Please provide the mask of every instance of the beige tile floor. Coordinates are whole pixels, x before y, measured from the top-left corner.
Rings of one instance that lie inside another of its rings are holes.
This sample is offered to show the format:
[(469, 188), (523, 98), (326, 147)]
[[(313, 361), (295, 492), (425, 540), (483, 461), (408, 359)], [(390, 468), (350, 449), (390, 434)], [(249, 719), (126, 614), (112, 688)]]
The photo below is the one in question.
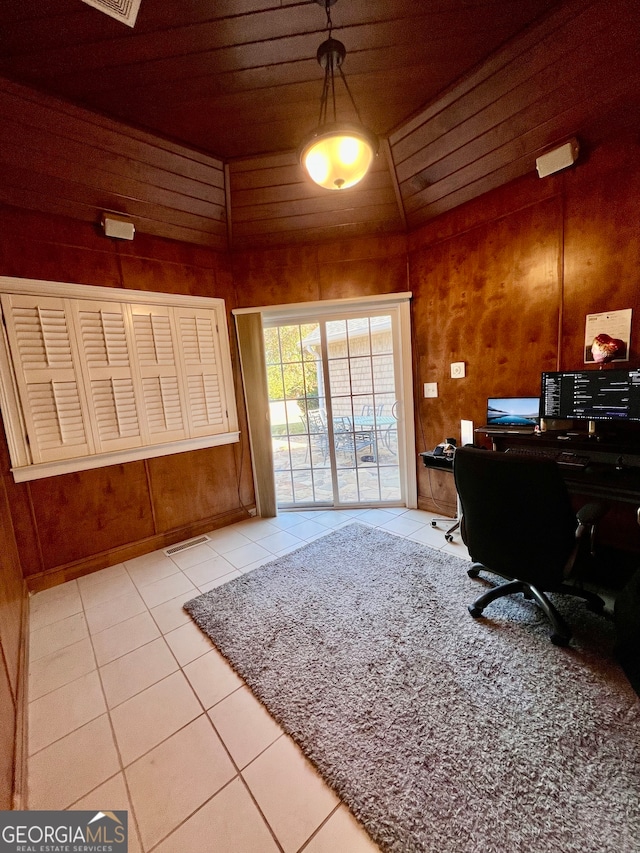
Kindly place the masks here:
[(34, 595), (31, 599), (29, 697), (29, 809), (126, 809), (129, 813), (130, 853), (296, 853), (371, 853), (378, 849), (323, 780), (182, 609), (182, 603), (354, 519), (467, 558), (466, 550), (457, 536), (451, 544), (444, 542), (443, 529), (431, 528), (432, 515), (418, 510), (388, 509), (284, 513), (273, 519), (251, 519), (212, 533), (208, 542), (168, 557), (158, 551)]

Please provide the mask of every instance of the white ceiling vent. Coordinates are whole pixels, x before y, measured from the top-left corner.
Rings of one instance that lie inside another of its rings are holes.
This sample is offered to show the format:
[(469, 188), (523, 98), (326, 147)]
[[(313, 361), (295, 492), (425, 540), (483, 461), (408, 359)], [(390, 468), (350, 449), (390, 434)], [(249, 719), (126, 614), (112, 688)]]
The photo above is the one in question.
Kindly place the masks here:
[(141, 1), (142, 0), (82, 0), (87, 4), (132, 27), (135, 25)]
[(198, 538), (174, 545), (164, 550), (164, 554), (167, 556), (171, 556), (174, 554), (188, 549), (204, 543), (210, 541), (209, 536), (203, 535)]

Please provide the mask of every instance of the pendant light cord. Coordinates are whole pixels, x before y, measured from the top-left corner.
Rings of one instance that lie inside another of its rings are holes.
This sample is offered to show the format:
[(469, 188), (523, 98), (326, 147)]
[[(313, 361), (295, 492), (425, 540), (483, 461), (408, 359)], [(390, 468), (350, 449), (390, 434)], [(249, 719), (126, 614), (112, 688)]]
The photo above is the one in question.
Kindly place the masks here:
[[(319, 127), (327, 123), (327, 116), (329, 97), (330, 92), (333, 115), (333, 122), (337, 123), (337, 115), (335, 85), (335, 72), (337, 68), (359, 123), (363, 123), (361, 117), (340, 62), (334, 63), (336, 53), (328, 51), (326, 55), (325, 76), (320, 104)], [(327, 40), (332, 40), (332, 21), (330, 8), (331, 4), (330, 0), (325, 0)]]

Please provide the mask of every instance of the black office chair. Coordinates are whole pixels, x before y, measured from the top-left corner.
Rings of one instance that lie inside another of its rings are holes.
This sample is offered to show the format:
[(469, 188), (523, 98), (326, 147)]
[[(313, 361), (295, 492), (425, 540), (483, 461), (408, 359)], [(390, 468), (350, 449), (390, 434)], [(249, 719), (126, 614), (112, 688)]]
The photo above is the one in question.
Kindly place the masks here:
[(483, 569), (506, 579), (508, 583), (495, 587), (479, 597), (468, 608), (473, 617), (479, 617), (491, 602), (508, 594), (522, 592), (526, 598), (535, 600), (547, 616), (552, 626), (551, 641), (557, 645), (568, 645), (572, 632), (544, 592), (569, 594), (585, 599), (591, 609), (601, 613), (605, 604), (599, 596), (565, 582), (571, 577), (584, 541), (588, 553), (591, 528), (606, 510), (601, 504), (589, 504), (576, 515), (559, 468), (554, 461), (525, 457), (463, 446), (457, 450), (454, 459), (454, 475), (462, 510), (461, 533), (473, 563), (467, 574), (475, 578)]

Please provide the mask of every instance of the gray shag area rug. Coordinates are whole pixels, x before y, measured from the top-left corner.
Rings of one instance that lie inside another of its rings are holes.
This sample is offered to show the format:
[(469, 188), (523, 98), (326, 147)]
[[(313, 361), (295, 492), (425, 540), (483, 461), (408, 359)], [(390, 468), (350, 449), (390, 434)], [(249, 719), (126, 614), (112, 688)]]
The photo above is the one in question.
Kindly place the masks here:
[(612, 626), (572, 598), (557, 596), (553, 600), (573, 627), (574, 638), (569, 649), (551, 645), (547, 623), (534, 604), (519, 596), (501, 599), (489, 607), (483, 620), (472, 620), (466, 606), (487, 587), (487, 581), (468, 579), (466, 561), (355, 522), (185, 604), (188, 612), (356, 816), (382, 850), (403, 853), (629, 853), (640, 850), (640, 702), (612, 657)]

